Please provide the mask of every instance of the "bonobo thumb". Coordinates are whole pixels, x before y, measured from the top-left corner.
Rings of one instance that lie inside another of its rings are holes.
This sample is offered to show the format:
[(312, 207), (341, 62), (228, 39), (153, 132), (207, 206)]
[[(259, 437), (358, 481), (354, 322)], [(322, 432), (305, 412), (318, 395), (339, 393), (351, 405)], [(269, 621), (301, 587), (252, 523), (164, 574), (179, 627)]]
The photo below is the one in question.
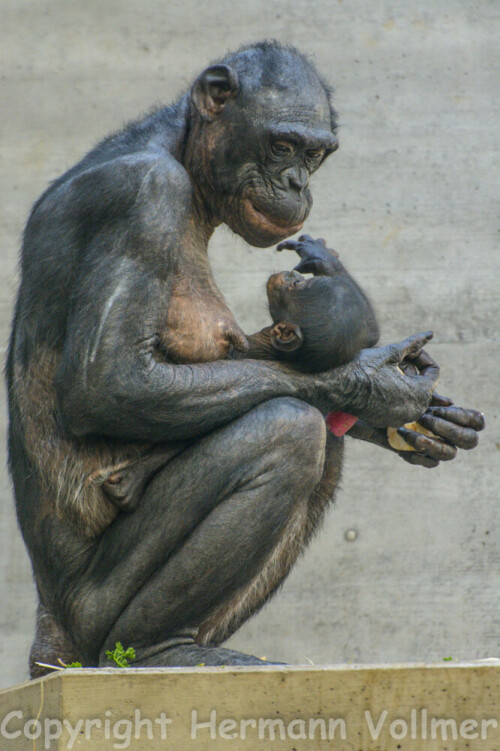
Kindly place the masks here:
[(406, 358), (412, 359), (416, 358), (420, 355), (423, 348), (433, 337), (433, 331), (428, 331), (411, 336), (399, 343), (391, 345), (390, 350), (390, 357), (388, 362), (395, 363), (399, 363)]

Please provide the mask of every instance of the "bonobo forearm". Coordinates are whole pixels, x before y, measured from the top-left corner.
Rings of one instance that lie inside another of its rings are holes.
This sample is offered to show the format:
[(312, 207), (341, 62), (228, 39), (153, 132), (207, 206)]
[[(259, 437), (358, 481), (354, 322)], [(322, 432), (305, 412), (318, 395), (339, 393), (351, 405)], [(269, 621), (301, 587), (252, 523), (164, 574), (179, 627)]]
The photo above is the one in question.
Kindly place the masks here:
[(182, 365), (158, 362), (149, 347), (133, 358), (106, 352), (93, 368), (71, 374), (62, 371), (58, 383), (61, 408), (68, 428), (77, 435), (96, 433), (134, 440), (166, 441), (194, 438), (230, 422), (264, 401), (281, 396), (292, 396), (315, 406), (324, 414), (331, 410), (343, 410), (364, 418), (374, 427), (399, 426), (421, 417), (429, 405), (439, 370), (435, 364), (420, 375), (407, 376), (399, 370), (398, 363), (419, 353), (432, 334), (414, 335), (402, 343), (380, 348), (363, 350), (355, 360), (332, 370), (316, 374), (302, 373), (283, 363), (252, 360), (222, 360), (204, 364)]
[(349, 401), (346, 379), (341, 372), (328, 374), (328, 379), (295, 371), (286, 364), (253, 360), (223, 360), (209, 363), (188, 365), (155, 362), (151, 361), (125, 369), (118, 367), (114, 373), (108, 372), (93, 380), (87, 378), (86, 388), (79, 388), (74, 380), (68, 389), (61, 384), (61, 407), (69, 429), (77, 435), (93, 433), (117, 436), (126, 439), (161, 441), (188, 439), (202, 435), (230, 422), (264, 401), (281, 396), (293, 396), (323, 410), (347, 408)]

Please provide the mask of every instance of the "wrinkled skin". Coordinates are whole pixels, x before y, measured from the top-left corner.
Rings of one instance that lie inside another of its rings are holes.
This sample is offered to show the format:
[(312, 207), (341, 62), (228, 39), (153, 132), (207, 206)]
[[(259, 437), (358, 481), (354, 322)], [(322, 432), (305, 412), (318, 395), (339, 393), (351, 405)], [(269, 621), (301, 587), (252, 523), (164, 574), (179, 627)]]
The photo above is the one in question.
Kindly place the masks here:
[[(433, 468), (438, 466), (441, 461), (450, 461), (456, 457), (458, 448), (469, 450), (475, 448), (478, 443), (478, 432), (484, 430), (485, 422), (483, 414), (475, 410), (465, 409), (453, 405), (453, 401), (448, 397), (444, 397), (434, 393), (429, 407), (417, 422), (443, 440), (438, 440), (401, 426), (398, 431), (405, 441), (415, 448), (414, 452), (397, 451), (389, 445), (386, 430), (375, 428), (361, 419), (349, 432), (349, 436), (373, 443), (396, 453), (410, 464)], [(427, 352), (422, 352), (417, 360), (406, 360), (400, 366), (406, 374), (416, 373), (418, 369), (434, 367), (435, 363)]]
[[(259, 659), (218, 647), (275, 592), (318, 526), (334, 492), (343, 445), (325, 432), (324, 414), (334, 408), (354, 413), (373, 426), (400, 425), (420, 417), (430, 405), (437, 374), (436, 365), (418, 365), (429, 335), (418, 335), (386, 348), (364, 350), (351, 362), (322, 373), (304, 373), (287, 363), (227, 358), (232, 350), (246, 351), (246, 340), (215, 284), (207, 257), (207, 244), (215, 227), (223, 221), (251, 244), (266, 248), (299, 230), (310, 211), (309, 177), (336, 147), (335, 118), (326, 89), (311, 65), (295, 51), (263, 44), (229, 55), (202, 73), (185, 96), (107, 139), (51, 185), (34, 206), (24, 234), (21, 275), (7, 365), (9, 401), (9, 460), (20, 526), (32, 563), (39, 599), (37, 631), (30, 658), (31, 675), (43, 672), (37, 662), (55, 663), (60, 656), (90, 665), (106, 664), (105, 651), (119, 641), (136, 649), (135, 665), (258, 664)], [(166, 464), (154, 474), (132, 514), (88, 483), (107, 466), (129, 461), (152, 448), (164, 453)], [(455, 412), (443, 417), (458, 446), (464, 430)], [(397, 364), (413, 356), (420, 373), (404, 375)]]

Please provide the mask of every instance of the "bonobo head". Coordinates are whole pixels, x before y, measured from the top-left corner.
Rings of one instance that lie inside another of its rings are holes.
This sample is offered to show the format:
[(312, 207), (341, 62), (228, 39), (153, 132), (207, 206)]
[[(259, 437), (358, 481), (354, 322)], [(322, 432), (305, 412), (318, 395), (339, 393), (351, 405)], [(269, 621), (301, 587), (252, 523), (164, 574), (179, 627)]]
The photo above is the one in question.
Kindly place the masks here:
[(330, 91), (309, 61), (294, 48), (263, 42), (227, 55), (218, 63), (207, 68), (196, 80), (191, 91), (190, 129), (183, 161), (210, 212), (213, 223), (224, 222), (253, 246), (267, 247), (295, 233), (301, 228), (311, 209), (312, 199), (308, 185), (310, 176), (338, 146), (336, 134), (336, 116), (330, 101)]
[[(353, 359), (361, 349), (374, 346), (379, 339), (379, 330), (374, 311), (367, 296), (346, 270), (335, 251), (327, 248), (323, 240), (314, 240), (306, 234), (297, 241), (287, 241), (278, 246), (297, 250), (302, 260), (294, 270), (274, 274), (268, 279), (267, 290), (270, 312), (274, 325), (271, 330), (271, 343), (284, 359), (291, 360), (312, 371), (319, 371), (334, 368)], [(304, 277), (299, 271), (314, 273), (313, 277)]]

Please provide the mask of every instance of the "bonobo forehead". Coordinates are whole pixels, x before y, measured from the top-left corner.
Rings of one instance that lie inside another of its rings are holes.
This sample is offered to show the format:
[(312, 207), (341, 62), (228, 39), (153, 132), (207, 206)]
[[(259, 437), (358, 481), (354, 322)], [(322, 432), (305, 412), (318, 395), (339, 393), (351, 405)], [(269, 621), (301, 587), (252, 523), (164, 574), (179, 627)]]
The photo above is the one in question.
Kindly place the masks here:
[(263, 42), (226, 56), (223, 62), (233, 68), (238, 75), (240, 86), (240, 93), (236, 104), (251, 114), (254, 122), (282, 124), (285, 132), (285, 125), (302, 126), (304, 130), (317, 130), (319, 134), (331, 133), (335, 126), (335, 113), (331, 106), (329, 89), (319, 76), (314, 67), (299, 51), (292, 47), (284, 47), (276, 43)]
[(294, 85), (290, 85), (287, 89), (267, 88), (254, 89), (247, 92), (243, 89), (238, 103), (248, 111), (256, 122), (272, 125), (277, 134), (281, 133), (285, 134), (296, 129), (298, 134), (310, 134), (312, 138), (315, 131), (318, 138), (323, 138), (332, 133), (331, 124), (330, 107), (325, 93), (320, 86), (305, 90), (299, 89)]

